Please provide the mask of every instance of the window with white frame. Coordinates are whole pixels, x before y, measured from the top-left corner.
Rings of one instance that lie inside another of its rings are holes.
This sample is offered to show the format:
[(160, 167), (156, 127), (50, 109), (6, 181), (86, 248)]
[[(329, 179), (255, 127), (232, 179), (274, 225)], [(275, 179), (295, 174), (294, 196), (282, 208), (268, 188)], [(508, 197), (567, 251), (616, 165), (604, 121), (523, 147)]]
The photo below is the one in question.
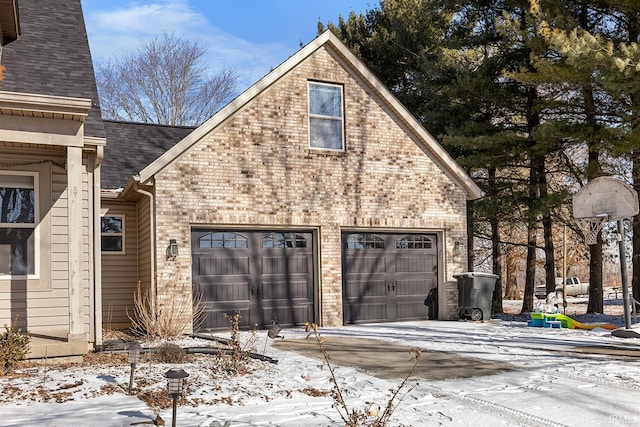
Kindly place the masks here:
[(15, 172), (0, 172), (0, 276), (37, 276), (39, 272), (38, 261), (38, 249), (37, 228), (39, 219), (38, 192), (38, 174), (31, 172)]
[(101, 249), (103, 252), (118, 253), (124, 253), (124, 216), (120, 215), (106, 215), (101, 218)]
[(309, 82), (308, 88), (309, 102), (309, 124), (310, 148), (334, 150), (344, 150), (344, 125), (343, 102), (343, 89), (341, 85), (313, 82)]

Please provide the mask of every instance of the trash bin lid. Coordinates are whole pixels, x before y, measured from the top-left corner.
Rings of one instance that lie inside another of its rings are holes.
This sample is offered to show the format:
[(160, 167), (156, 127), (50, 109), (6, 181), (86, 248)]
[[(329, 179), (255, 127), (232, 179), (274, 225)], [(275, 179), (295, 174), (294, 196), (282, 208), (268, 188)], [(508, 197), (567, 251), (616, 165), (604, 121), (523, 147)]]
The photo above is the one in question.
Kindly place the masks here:
[(500, 276), (491, 273), (477, 272), (461, 272), (463, 273), (458, 273), (453, 275), (454, 278), (473, 277), (484, 277), (498, 279), (499, 277)]

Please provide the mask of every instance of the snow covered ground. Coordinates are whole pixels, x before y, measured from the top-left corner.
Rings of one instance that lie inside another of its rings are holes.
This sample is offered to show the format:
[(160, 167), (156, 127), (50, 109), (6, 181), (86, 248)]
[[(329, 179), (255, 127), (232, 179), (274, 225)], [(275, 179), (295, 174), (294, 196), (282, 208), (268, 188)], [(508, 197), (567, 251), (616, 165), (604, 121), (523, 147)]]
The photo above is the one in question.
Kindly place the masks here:
[[(434, 381), (413, 377), (401, 395), (402, 399), (391, 418), (390, 425), (419, 426), (536, 426), (547, 425), (570, 426), (640, 426), (640, 338), (616, 338), (604, 329), (584, 330), (529, 328), (523, 316), (504, 316), (504, 320), (484, 322), (445, 321), (425, 321), (319, 328), (323, 337), (372, 338), (387, 343), (423, 349), (422, 358), (429, 357), (429, 351), (442, 351), (464, 356), (508, 363), (514, 368), (495, 375)], [(267, 426), (343, 426), (330, 394), (332, 387), (329, 373), (321, 359), (305, 357), (293, 352), (277, 350), (262, 330), (255, 341), (256, 352), (279, 360), (277, 364), (252, 360), (246, 375), (228, 374), (209, 356), (199, 356), (180, 366), (141, 361), (135, 376), (135, 396), (127, 396), (130, 368), (121, 358), (119, 362), (105, 358), (83, 365), (55, 366), (35, 366), (1, 378), (0, 426), (124, 426), (153, 420), (158, 413), (170, 426), (171, 412), (165, 394), (160, 391), (167, 385), (163, 375), (169, 368), (179, 366), (189, 373), (186, 393), (178, 409), (178, 425), (183, 426)], [(357, 409), (386, 405), (392, 389), (397, 388), (401, 379), (390, 381), (377, 378), (352, 367), (335, 366), (335, 374), (348, 406)], [(619, 313), (579, 320), (624, 323)], [(306, 337), (304, 329), (283, 330), (285, 340)], [(189, 346), (212, 345), (190, 338), (180, 343)], [(506, 309), (517, 310), (508, 303)]]

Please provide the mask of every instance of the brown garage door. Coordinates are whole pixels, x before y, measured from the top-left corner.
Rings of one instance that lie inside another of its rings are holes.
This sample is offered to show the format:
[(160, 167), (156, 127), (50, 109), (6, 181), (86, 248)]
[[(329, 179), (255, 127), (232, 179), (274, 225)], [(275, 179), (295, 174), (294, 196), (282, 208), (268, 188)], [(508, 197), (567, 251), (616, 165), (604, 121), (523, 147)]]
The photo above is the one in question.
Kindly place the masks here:
[(354, 233), (342, 233), (343, 261), (343, 311), (345, 324), (427, 319), (428, 314), (424, 301), (431, 289), (437, 287), (437, 241), (435, 234)]
[(200, 329), (225, 329), (229, 324), (224, 314), (231, 316), (237, 311), (241, 314), (240, 323), (243, 328), (268, 328), (274, 316), (284, 326), (302, 325), (307, 321), (315, 321), (314, 290), (314, 255), (313, 232), (251, 231), (215, 230), (193, 229), (192, 234), (192, 268), (194, 292), (201, 292), (206, 308), (206, 318)]

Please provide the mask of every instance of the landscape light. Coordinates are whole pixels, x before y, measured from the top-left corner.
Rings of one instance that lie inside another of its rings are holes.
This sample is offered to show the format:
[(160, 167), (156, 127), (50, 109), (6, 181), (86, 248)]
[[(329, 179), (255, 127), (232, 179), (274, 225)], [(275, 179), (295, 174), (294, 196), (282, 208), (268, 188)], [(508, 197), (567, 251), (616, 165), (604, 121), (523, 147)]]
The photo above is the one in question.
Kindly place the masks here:
[(132, 389), (134, 374), (135, 369), (140, 357), (141, 350), (142, 350), (141, 346), (137, 343), (134, 343), (127, 346), (128, 361), (131, 365), (131, 369), (128, 394), (131, 395), (132, 393)]
[(184, 379), (190, 375), (182, 369), (178, 368), (173, 368), (165, 373), (165, 376), (168, 380), (168, 391), (172, 398), (173, 402), (173, 408), (172, 427), (176, 427), (177, 401), (180, 394), (182, 394), (183, 388), (183, 383)]

